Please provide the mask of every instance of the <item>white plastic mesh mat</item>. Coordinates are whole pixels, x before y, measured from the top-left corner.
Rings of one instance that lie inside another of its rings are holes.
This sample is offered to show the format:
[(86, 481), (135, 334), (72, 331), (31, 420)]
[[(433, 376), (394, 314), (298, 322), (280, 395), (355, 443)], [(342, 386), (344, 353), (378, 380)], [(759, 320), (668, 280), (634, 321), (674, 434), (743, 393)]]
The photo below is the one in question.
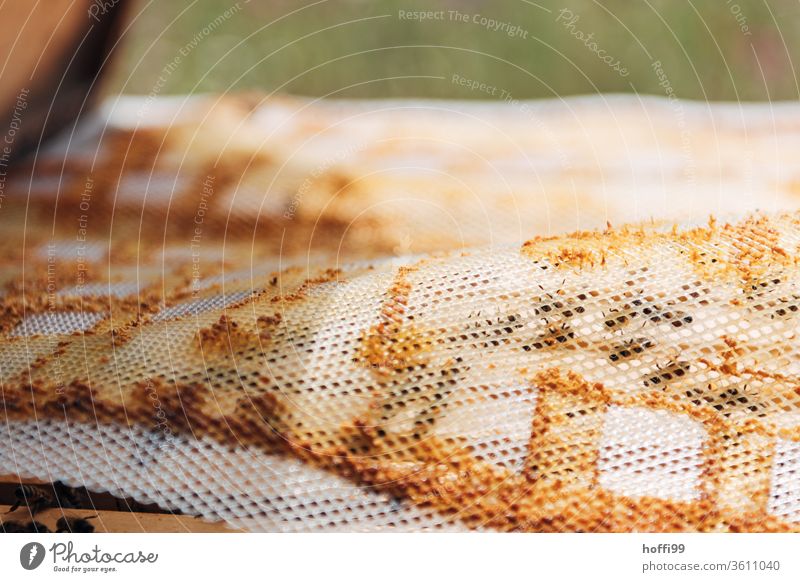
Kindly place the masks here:
[(440, 102), (313, 102), (303, 99), (158, 101), (148, 107), (148, 126), (135, 129), (137, 101), (126, 101), (78, 131), (97, 136), (40, 153), (29, 174), (10, 180), (0, 213), (4, 231), (0, 374), (4, 411), (0, 471), (85, 486), (248, 529), (265, 531), (481, 529), (536, 531), (782, 531), (800, 528), (800, 366), (796, 329), (800, 307), (795, 136), (800, 107), (706, 105), (613, 97), (511, 106)]

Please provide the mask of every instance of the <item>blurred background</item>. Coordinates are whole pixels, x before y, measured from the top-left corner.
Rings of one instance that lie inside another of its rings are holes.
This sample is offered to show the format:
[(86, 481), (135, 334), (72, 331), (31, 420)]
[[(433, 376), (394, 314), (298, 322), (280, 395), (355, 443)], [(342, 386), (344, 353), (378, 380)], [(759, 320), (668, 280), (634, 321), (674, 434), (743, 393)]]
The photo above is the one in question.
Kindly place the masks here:
[[(800, 93), (794, 62), (800, 62), (800, 4), (795, 0), (603, 0), (530, 1), (526, 0), (397, 1), (337, 0), (300, 1), (272, 0), (195, 0), (187, 3), (149, 1), (134, 2), (123, 52), (110, 81), (110, 90), (132, 94), (175, 94), (253, 90), (345, 97), (422, 97), (471, 99), (538, 98), (602, 92), (637, 92), (704, 100), (795, 100)], [(454, 76), (484, 84), (454, 82)]]

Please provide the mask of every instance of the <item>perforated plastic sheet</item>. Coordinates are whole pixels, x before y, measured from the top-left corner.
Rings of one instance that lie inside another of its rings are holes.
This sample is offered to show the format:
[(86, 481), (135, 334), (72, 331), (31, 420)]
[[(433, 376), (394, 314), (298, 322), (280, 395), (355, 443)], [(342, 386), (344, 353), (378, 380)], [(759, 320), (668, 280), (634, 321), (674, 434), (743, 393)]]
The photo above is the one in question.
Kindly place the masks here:
[[(134, 101), (67, 155), (60, 196), (24, 195), (27, 179), (11, 183), (22, 195), (3, 199), (5, 281), (0, 358), (4, 419), (0, 471), (85, 485), (248, 529), (269, 531), (475, 529), (539, 531), (795, 530), (800, 519), (798, 345), (795, 337), (800, 297), (796, 259), (800, 235), (795, 208), (791, 124), (800, 110), (681, 104), (686, 125), (675, 130), (667, 102), (615, 98), (532, 104), (530, 109), (458, 103), (320, 103), (284, 98), (263, 104), (206, 100), (158, 102), (159, 116), (142, 132), (125, 129)], [(35, 180), (62, 173), (56, 149), (30, 168)], [(733, 172), (734, 165), (753, 162), (758, 174)], [(577, 225), (598, 228), (565, 235)]]

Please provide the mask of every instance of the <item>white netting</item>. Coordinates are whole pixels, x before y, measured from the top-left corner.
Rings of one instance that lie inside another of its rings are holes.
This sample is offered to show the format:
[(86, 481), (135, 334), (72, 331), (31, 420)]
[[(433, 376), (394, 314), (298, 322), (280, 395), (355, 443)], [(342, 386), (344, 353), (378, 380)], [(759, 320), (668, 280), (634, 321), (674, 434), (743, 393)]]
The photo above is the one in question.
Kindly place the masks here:
[[(784, 530), (797, 528), (800, 514), (800, 360), (796, 335), (800, 294), (796, 257), (800, 242), (789, 134), (760, 109), (683, 104), (694, 148), (670, 122), (666, 103), (615, 99), (533, 104), (541, 123), (532, 123), (527, 110), (461, 103), (312, 103), (287, 98), (243, 111), (226, 102), (150, 134), (126, 133), (116, 126), (101, 170), (86, 167), (86, 148), (70, 153), (75, 177), (57, 208), (55, 248), (44, 225), (55, 202), (30, 195), (49, 210), (21, 222), (22, 208), (5, 208), (1, 217), (25, 248), (8, 250), (0, 377), (6, 414), (0, 472), (70, 482), (257, 531), (486, 529), (546, 530)], [(88, 240), (67, 239), (85, 212)], [(152, 144), (169, 137), (163, 153), (149, 157)], [(796, 107), (772, 112), (787, 119), (800, 115)], [(749, 164), (745, 177), (730, 174), (738, 164)], [(562, 235), (577, 226), (598, 229)]]

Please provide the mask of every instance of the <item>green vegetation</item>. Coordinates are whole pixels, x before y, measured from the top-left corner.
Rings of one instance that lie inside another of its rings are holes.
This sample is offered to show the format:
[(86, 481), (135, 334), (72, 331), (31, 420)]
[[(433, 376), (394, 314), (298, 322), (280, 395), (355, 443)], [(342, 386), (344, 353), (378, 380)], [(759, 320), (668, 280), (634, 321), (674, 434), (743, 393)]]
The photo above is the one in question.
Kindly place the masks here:
[[(795, 0), (594, 0), (485, 0), (437, 1), (301, 0), (197, 0), (185, 2), (142, 2), (134, 7), (132, 27), (111, 83), (113, 90), (141, 94), (162, 94), (255, 89), (299, 94), (350, 97), (518, 98), (534, 98), (602, 92), (635, 92), (665, 95), (668, 89), (683, 98), (722, 100), (798, 99), (800, 83), (793, 63), (800, 63), (800, 4)], [(486, 84), (482, 90), (453, 82), (453, 76)], [(435, 16), (421, 20), (407, 14), (418, 10), (437, 11)]]

